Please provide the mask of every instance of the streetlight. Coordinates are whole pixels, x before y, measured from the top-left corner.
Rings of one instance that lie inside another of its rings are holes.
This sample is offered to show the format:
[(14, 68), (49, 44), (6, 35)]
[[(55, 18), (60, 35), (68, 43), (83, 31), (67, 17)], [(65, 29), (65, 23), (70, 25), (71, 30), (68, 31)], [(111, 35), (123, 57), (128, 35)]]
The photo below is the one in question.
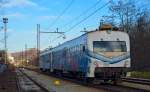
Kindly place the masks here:
[(6, 31), (7, 33), (7, 28), (8, 18), (3, 18), (4, 28), (4, 34), (5, 46), (5, 65), (7, 62), (7, 35)]

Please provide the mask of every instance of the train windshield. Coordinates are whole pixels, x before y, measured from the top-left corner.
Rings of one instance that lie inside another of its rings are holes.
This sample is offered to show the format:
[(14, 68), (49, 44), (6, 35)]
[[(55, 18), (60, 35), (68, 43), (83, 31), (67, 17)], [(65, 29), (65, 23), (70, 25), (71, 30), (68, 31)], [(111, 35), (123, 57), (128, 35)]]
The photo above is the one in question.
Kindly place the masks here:
[(124, 41), (93, 41), (93, 46), (94, 52), (98, 53), (99, 52), (126, 52), (127, 50), (126, 46), (126, 42)]

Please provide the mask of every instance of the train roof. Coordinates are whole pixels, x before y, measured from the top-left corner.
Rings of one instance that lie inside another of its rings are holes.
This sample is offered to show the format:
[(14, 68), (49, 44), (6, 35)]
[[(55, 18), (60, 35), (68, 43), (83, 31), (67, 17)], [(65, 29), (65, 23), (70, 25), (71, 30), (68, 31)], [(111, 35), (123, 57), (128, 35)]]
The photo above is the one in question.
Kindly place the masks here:
[(51, 50), (57, 48), (57, 47), (62, 45), (68, 42), (72, 42), (71, 41), (83, 36), (96, 31), (100, 31), (97, 29), (96, 30), (88, 31), (80, 36), (77, 37), (67, 41), (59, 45), (52, 48), (47, 48), (42, 51), (41, 52), (40, 54), (45, 52), (49, 50)]
[[(75, 38), (67, 41), (59, 45), (54, 47), (55, 48), (48, 48), (40, 53), (41, 54), (51, 50), (51, 51), (58, 47), (59, 47), (65, 44), (66, 43), (67, 43), (79, 38), (92, 33), (94, 32), (101, 31), (108, 31), (108, 29), (105, 29), (101, 30), (97, 29), (95, 30), (89, 31), (83, 34), (82, 35)], [(117, 32), (121, 32), (127, 34), (126, 32), (119, 31)], [(113, 31), (114, 31), (114, 30), (113, 29)], [(115, 31), (116, 31), (116, 30), (115, 29)]]

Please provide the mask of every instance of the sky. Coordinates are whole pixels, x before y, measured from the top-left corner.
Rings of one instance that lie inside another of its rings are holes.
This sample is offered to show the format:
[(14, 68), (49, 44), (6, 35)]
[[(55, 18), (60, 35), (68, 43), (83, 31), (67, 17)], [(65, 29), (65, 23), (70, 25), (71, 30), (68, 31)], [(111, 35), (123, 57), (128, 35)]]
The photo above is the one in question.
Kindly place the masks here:
[[(54, 47), (64, 42), (72, 39), (78, 36), (83, 34), (84, 27), (88, 31), (98, 28), (100, 20), (101, 19), (103, 15), (108, 15), (111, 13), (108, 9), (109, 4), (105, 7), (101, 9), (91, 16), (89, 17), (88, 16), (99, 8), (105, 4), (110, 0), (0, 0), (0, 28), (0, 49), (4, 49), (4, 41), (3, 43), (4, 32), (2, 28), (3, 24), (2, 20), (3, 16), (8, 18), (8, 22), (7, 26), (8, 28), (7, 33), (8, 47), (8, 51), (11, 52), (21, 51), (25, 49), (25, 45), (26, 43), (28, 48), (36, 48), (36, 31), (36, 25), (39, 24), (41, 25), (41, 31), (56, 31), (56, 28), (58, 28), (58, 31), (64, 32), (68, 31), (70, 32), (65, 33), (66, 39), (60, 38), (56, 38), (61, 35), (59, 34), (41, 34), (40, 46), (42, 50), (43, 49), (46, 48), (50, 46)], [(79, 22), (86, 18), (87, 17), (88, 17), (85, 21), (84, 21), (72, 29), (70, 31), (70, 28)], [(83, 14), (82, 13), (88, 9), (97, 2), (99, 2), (96, 6), (92, 8), (87, 12)], [(80, 15), (81, 14), (83, 15), (73, 21), (71, 21), (75, 18)], [(148, 0), (144, 0), (144, 4), (148, 2)]]

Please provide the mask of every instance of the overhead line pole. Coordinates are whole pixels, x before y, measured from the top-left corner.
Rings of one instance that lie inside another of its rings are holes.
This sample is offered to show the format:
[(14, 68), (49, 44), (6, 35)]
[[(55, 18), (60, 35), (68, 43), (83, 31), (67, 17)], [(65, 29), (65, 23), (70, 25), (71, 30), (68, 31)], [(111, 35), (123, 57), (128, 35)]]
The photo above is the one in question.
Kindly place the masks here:
[(21, 59), (22, 67), (24, 67), (23, 64), (24, 66), (23, 59), (23, 48), (21, 54)]
[(27, 65), (28, 60), (27, 62), (27, 44), (25, 44), (25, 62)]
[(37, 60), (40, 61), (40, 34), (42, 33), (46, 34), (49, 33), (56, 34), (60, 34), (64, 36), (63, 38), (65, 38), (65, 37), (64, 33), (66, 32), (59, 32), (57, 27), (56, 31), (51, 32), (47, 31), (41, 31), (40, 28), (40, 24), (37, 24)]
[(37, 60), (39, 63), (40, 58), (40, 54), (39, 56), (40, 52), (40, 24), (37, 24)]

